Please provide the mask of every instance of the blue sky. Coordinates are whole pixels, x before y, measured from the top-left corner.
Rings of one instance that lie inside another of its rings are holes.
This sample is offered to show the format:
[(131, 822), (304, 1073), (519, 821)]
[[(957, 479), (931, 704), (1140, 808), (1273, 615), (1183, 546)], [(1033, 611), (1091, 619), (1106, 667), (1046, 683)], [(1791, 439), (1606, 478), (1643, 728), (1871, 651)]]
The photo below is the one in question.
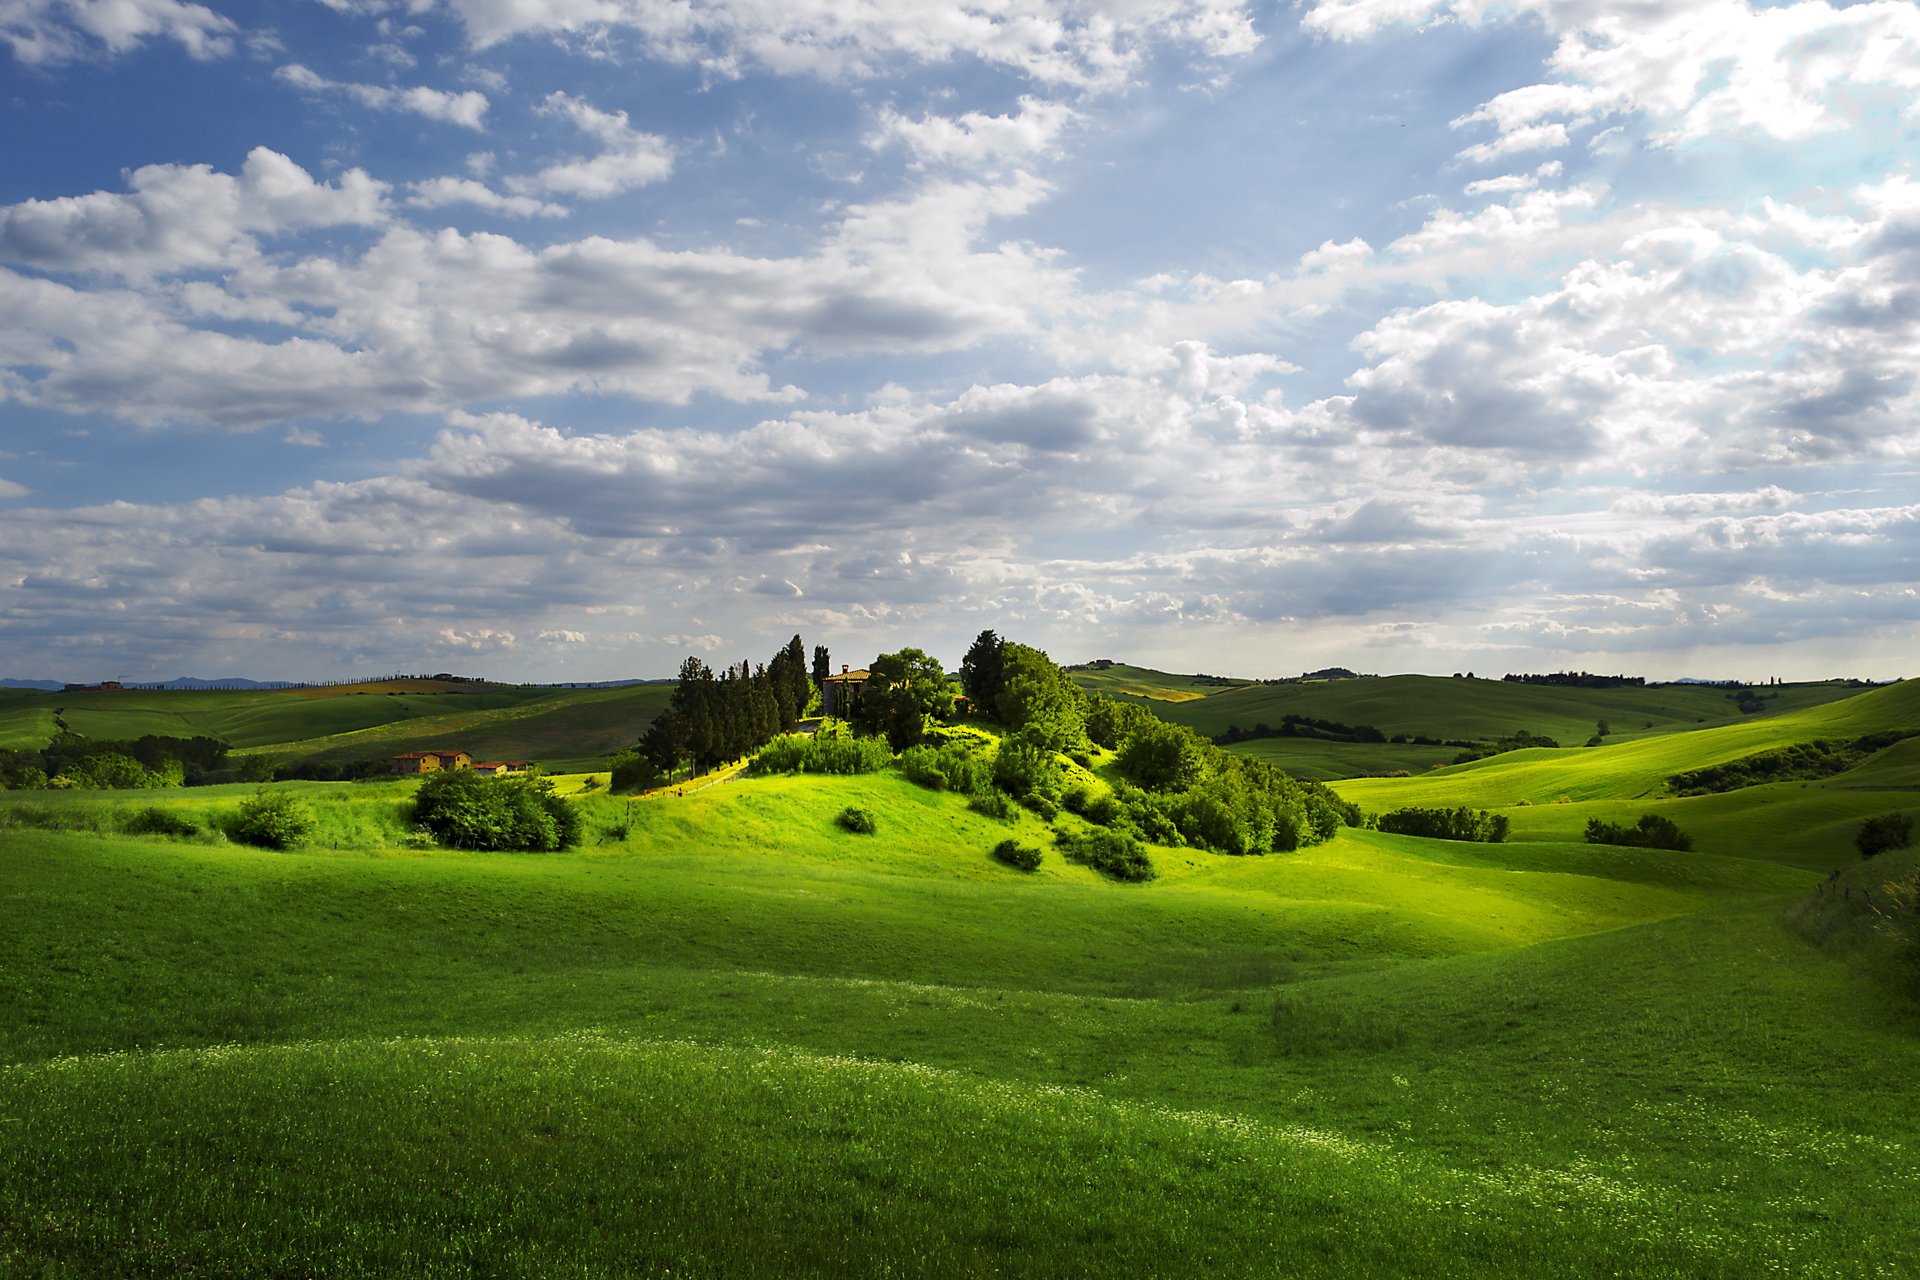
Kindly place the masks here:
[(1170, 668), (1276, 676), (1336, 663), (1368, 671), (1625, 671), (1655, 676), (1906, 676), (1920, 618), (1920, 109), (1920, 4), (1711, 0), (999, 0), (848, 3), (840, 0), (278, 0), (0, 0), (8, 145), (0, 197), (0, 675), (140, 679), (184, 674), (319, 678), (438, 668), (513, 679), (667, 675), (683, 655), (762, 658), (795, 632), (853, 662), (910, 643), (954, 661), (983, 626), (1047, 648), (1063, 662), (1108, 655)]

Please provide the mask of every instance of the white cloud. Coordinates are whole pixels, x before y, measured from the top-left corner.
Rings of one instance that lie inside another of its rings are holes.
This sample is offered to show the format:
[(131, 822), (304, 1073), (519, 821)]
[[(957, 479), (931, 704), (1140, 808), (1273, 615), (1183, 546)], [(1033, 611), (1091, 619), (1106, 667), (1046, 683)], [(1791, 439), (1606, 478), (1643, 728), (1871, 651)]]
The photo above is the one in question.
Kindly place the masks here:
[(464, 20), (474, 45), (484, 48), (533, 32), (583, 35), (613, 29), (639, 37), (653, 56), (701, 67), (713, 75), (734, 76), (749, 64), (778, 74), (838, 77), (873, 75), (889, 62), (944, 63), (966, 56), (1007, 68), (1044, 83), (1088, 87), (1115, 87), (1134, 74), (1149, 47), (1158, 41), (1185, 44), (1212, 58), (1245, 55), (1259, 43), (1255, 25), (1242, 0), (936, 0), (913, 7), (872, 0), (706, 0), (698, 4), (660, 5), (638, 0), (442, 0)]
[(31, 491), (17, 482), (0, 477), (0, 499), (10, 499), (24, 496)]
[(1078, 114), (1066, 104), (1022, 96), (1018, 114), (994, 115), (973, 111), (955, 117), (931, 115), (912, 120), (890, 109), (882, 110), (876, 130), (868, 137), (868, 146), (878, 148), (897, 141), (904, 144), (914, 156), (916, 166), (943, 165), (961, 168), (990, 170), (1003, 163), (1031, 162), (1053, 153), (1062, 131), (1077, 120)]
[(0, 40), (5, 40), (18, 60), (29, 65), (60, 64), (103, 54), (121, 56), (153, 38), (174, 40), (193, 58), (205, 60), (229, 56), (240, 28), (232, 21), (201, 4), (172, 0), (8, 0), (0, 9)]
[(490, 103), (484, 94), (472, 89), (454, 93), (421, 86), (397, 87), (335, 81), (322, 76), (299, 64), (287, 64), (275, 70), (276, 78), (304, 92), (345, 94), (372, 110), (409, 112), (430, 119), (479, 131), (485, 131), (485, 115)]
[(255, 235), (274, 235), (303, 228), (346, 225), (377, 225), (385, 219), (385, 186), (358, 169), (350, 170), (333, 183), (319, 183), (287, 157), (263, 147), (251, 151), (237, 176), (217, 173), (208, 166), (150, 165), (128, 174), (129, 192), (34, 200), (0, 208), (0, 260), (45, 270), (129, 277), (236, 266), (256, 256)]
[(474, 179), (444, 176), (410, 183), (407, 205), (422, 208), (438, 208), (453, 204), (467, 204), (488, 211), (515, 217), (565, 217), (570, 211), (564, 206), (519, 195), (509, 196), (494, 191), (483, 183)]
[(1741, 0), (1513, 0), (1496, 6), (1483, 0), (1317, 0), (1302, 20), (1308, 28), (1342, 39), (1363, 39), (1387, 26), (1445, 18), (1474, 23), (1518, 12), (1536, 14), (1559, 39), (1548, 68), (1557, 79), (1504, 92), (1455, 123), (1492, 122), (1498, 135), (1461, 153), (1471, 162), (1571, 141), (1569, 131), (1632, 112), (1651, 122), (1653, 143), (1671, 145), (1703, 137), (1751, 132), (1790, 142), (1845, 130), (1878, 102), (1912, 114), (1920, 83), (1920, 9), (1902, 0), (1879, 0), (1839, 6), (1821, 0), (1757, 7)]
[(544, 113), (563, 116), (602, 144), (603, 150), (596, 156), (553, 164), (534, 175), (509, 178), (506, 185), (523, 196), (535, 192), (568, 195), (590, 199), (605, 198), (633, 188), (664, 180), (671, 174), (674, 162), (673, 149), (663, 137), (632, 129), (625, 111), (606, 112), (561, 91), (550, 94), (541, 108)]

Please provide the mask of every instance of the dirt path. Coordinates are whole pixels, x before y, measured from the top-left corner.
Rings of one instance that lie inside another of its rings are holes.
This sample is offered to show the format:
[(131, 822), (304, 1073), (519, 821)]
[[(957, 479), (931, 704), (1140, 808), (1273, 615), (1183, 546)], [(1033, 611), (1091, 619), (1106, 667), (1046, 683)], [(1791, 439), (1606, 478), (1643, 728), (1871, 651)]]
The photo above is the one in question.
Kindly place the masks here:
[(683, 782), (657, 788), (643, 792), (640, 798), (675, 798), (691, 794), (733, 780), (745, 772), (751, 762), (750, 758), (743, 758), (717, 770)]

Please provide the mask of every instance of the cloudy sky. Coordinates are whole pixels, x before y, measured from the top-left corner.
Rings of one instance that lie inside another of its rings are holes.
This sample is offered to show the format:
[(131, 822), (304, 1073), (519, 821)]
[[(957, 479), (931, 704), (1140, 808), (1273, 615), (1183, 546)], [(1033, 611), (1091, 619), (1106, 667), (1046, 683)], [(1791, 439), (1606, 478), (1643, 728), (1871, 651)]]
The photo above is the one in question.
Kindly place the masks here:
[(795, 631), (849, 662), (915, 643), (952, 662), (986, 626), (1072, 661), (1107, 655), (1174, 669), (1274, 676), (1335, 663), (1369, 671), (1624, 671), (1656, 676), (1920, 675), (1920, 4), (1907, 0), (435, 0), (0, 0), (6, 164), (0, 165), (0, 677), (322, 677), (437, 669), (532, 680), (668, 675), (683, 655), (763, 659)]

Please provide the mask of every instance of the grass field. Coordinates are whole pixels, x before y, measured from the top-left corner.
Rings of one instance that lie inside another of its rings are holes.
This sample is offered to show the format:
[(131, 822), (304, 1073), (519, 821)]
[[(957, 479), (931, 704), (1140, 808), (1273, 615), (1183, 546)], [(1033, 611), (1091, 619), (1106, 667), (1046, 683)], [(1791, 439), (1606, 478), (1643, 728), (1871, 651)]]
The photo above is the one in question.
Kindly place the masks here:
[[(687, 797), (631, 801), (585, 790), (586, 844), (560, 856), (408, 850), (410, 781), (288, 785), (320, 813), (315, 840), (290, 854), (227, 845), (208, 829), (251, 788), (0, 796), (0, 1275), (567, 1275), (1902, 1276), (1920, 1256), (1912, 1081), (1920, 1070), (1920, 978), (1864, 906), (1916, 867), (1911, 853), (1862, 862), (1844, 845), (1860, 815), (1916, 803), (1920, 755), (1908, 741), (1835, 778), (1674, 802), (1641, 797), (1647, 778), (1786, 741), (1914, 723), (1920, 684), (1698, 732), (1339, 785), (1372, 810), (1403, 803), (1501, 803), (1517, 838), (1482, 846), (1356, 831), (1294, 854), (1241, 858), (1154, 849), (1160, 880), (1121, 886), (1058, 859), (1033, 815), (1004, 826), (894, 776), (746, 779)], [(1655, 804), (1708, 834), (1688, 855), (1578, 844), (1585, 814), (1625, 819)], [(175, 841), (118, 834), (149, 803), (190, 818), (203, 834)], [(1002, 868), (987, 851), (1008, 834), (1050, 850), (1032, 876)], [(850, 803), (880, 815), (875, 836), (845, 834), (833, 816)]]

